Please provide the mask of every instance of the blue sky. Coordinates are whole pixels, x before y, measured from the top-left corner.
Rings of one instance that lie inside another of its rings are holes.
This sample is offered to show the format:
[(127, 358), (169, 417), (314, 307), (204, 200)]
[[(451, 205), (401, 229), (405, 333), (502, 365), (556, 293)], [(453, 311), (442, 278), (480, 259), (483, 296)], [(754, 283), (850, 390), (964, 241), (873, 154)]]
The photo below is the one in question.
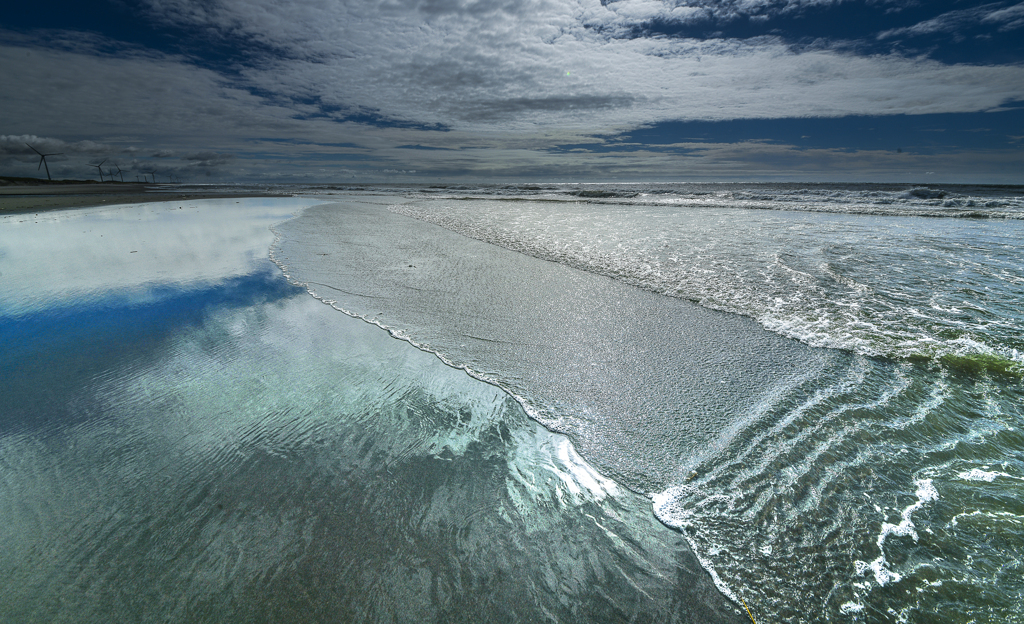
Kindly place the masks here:
[(47, 160), (54, 177), (95, 178), (93, 163), (121, 166), (127, 181), (147, 170), (189, 181), (308, 182), (486, 180), (764, 180), (1024, 183), (1024, 2), (934, 0), (427, 0), (343, 1), (321, 0), (101, 0), (97, 2), (19, 3), (0, 16), (0, 175), (44, 175), (26, 142), (45, 152), (64, 152)]

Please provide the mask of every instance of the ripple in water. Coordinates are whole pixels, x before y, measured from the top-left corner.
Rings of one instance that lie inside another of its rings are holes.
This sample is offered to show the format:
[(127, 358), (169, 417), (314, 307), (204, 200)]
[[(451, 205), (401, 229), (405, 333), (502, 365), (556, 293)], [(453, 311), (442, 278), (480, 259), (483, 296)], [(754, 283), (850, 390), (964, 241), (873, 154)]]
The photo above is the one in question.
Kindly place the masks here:
[(66, 300), (67, 310), (40, 310), (4, 323), (6, 349), (0, 355), (0, 380), (0, 570), (0, 619), (7, 621), (512, 621), (743, 621), (717, 591), (679, 535), (657, 523), (646, 500), (604, 478), (579, 457), (568, 439), (537, 426), (509, 396), (364, 323), (342, 316), (274, 275), (258, 272), (214, 287), (168, 292), (165, 296)]

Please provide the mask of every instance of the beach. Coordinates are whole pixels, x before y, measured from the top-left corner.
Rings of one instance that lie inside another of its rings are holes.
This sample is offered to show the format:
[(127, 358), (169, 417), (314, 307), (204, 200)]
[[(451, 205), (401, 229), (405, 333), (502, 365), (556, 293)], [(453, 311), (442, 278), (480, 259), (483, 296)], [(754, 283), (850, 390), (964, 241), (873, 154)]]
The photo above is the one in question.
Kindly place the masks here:
[[(154, 201), (225, 198), (237, 195), (220, 191), (206, 191), (192, 187), (183, 188), (172, 185), (117, 183), (103, 184), (74, 184), (6, 185), (0, 186), (0, 214), (27, 213), (72, 208), (124, 204), (135, 204)], [(261, 196), (248, 189), (244, 196)]]
[(949, 622), (1013, 621), (1021, 587), (1024, 449), (1021, 213), (1022, 189), (861, 185), (535, 185), (311, 187), (271, 188), (276, 197), (246, 197), (244, 188), (221, 189), (218, 198), (143, 193), (150, 201), (0, 217), (0, 537), (6, 545), (0, 563), (13, 580), (0, 589), (0, 619), (269, 620), (296, 617), (369, 621), (642, 621), (725, 622), (760, 621), (929, 621), (936, 612)]

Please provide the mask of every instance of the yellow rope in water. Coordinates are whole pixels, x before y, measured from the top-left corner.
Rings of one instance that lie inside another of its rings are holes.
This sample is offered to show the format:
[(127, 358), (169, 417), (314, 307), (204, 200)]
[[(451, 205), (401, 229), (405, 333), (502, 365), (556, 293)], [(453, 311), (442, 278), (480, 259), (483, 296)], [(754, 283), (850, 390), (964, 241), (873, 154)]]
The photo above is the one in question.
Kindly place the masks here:
[(747, 611), (748, 615), (753, 623), (756, 624), (756, 622), (753, 617), (749, 609), (741, 597), (741, 601)]

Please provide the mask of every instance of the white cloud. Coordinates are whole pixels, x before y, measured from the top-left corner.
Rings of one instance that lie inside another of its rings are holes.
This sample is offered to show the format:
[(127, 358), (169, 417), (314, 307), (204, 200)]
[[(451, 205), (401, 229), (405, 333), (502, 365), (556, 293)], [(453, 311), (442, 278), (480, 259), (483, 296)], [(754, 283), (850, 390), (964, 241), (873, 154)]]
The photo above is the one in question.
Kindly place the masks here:
[[(602, 130), (672, 119), (722, 119), (986, 111), (1023, 94), (1024, 67), (977, 67), (890, 56), (856, 56), (828, 50), (795, 51), (771, 37), (751, 40), (617, 39), (606, 30), (668, 12), (705, 10), (649, 0), (628, 0), (603, 6), (595, 0), (441, 2), (337, 3), (309, 0), (283, 5), (275, 0), (229, 0), (200, 4), (187, 0), (174, 0), (153, 6), (165, 19), (213, 29), (226, 37), (242, 37), (263, 47), (264, 53), (240, 71), (241, 80), (190, 65), (185, 58), (132, 52), (113, 58), (88, 53), (91, 42), (65, 43), (66, 52), (11, 47), (0, 52), (8, 84), (33, 83), (34, 98), (3, 96), (11, 118), (40, 120), (40, 101), (52, 114), (49, 128), (68, 118), (99, 132), (128, 124), (137, 132), (148, 124), (174, 127), (177, 135), (209, 136), (212, 124), (233, 130), (288, 126), (292, 117), (374, 115), (390, 120), (471, 130), (527, 131), (539, 127)], [(793, 10), (811, 2), (808, 1), (704, 3), (719, 10)], [(34, 55), (36, 63), (19, 63), (13, 56)], [(75, 105), (71, 116), (68, 104), (53, 105), (61, 97)]]
[(1024, 27), (1024, 2), (1013, 6), (992, 12), (982, 18), (981, 22), (988, 24), (997, 24), (1000, 31), (1006, 31)]
[[(623, 23), (629, 21), (636, 23), (653, 20), (677, 23), (687, 23), (705, 20), (727, 21), (745, 18), (764, 19), (781, 15), (792, 16), (800, 14), (810, 7), (823, 7), (841, 4), (845, 0), (612, 0), (602, 3), (606, 10), (615, 14), (615, 23)], [(888, 0), (883, 3), (899, 7), (906, 3), (906, 0)]]
[(986, 24), (997, 25), (1000, 31), (1006, 31), (1024, 27), (1024, 3), (1005, 8), (999, 9), (1000, 3), (992, 3), (973, 8), (951, 11), (921, 22), (912, 26), (883, 31), (877, 35), (877, 39), (886, 39), (904, 36), (918, 36), (939, 33), (955, 33), (967, 27), (979, 24)]
[[(167, 163), (228, 166), (253, 177), (270, 176), (289, 167), (344, 167), (347, 171), (428, 170), (437, 162), (476, 171), (481, 158), (497, 172), (501, 157), (523, 169), (545, 160), (538, 150), (597, 134), (610, 134), (661, 121), (942, 113), (996, 110), (1005, 102), (1024, 98), (1024, 66), (952, 65), (894, 55), (859, 56), (828, 48), (797, 51), (771, 36), (747, 40), (619, 37), (624, 31), (651, 18), (680, 21), (793, 12), (839, 0), (732, 0), (725, 2), (623, 0), (602, 5), (598, 0), (389, 0), (384, 2), (309, 0), (281, 3), (276, 0), (162, 0), (148, 4), (156, 18), (193, 28), (247, 51), (249, 61), (223, 73), (196, 64), (193, 58), (111, 45), (92, 36), (61, 33), (45, 43), (12, 34), (0, 49), (0, 83), (20, 88), (0, 90), (1, 130), (15, 136), (102, 137), (117, 150), (164, 156)], [(1012, 25), (1023, 5), (971, 15)], [(409, 144), (482, 149), (448, 153), (394, 149)], [(227, 155), (261, 149), (259, 164)], [(343, 120), (353, 118), (383, 120), (384, 129)], [(294, 143), (254, 143), (255, 138), (296, 139)], [(418, 131), (416, 127), (447, 127), (451, 132)], [(356, 148), (329, 146), (331, 142), (353, 144)], [(211, 157), (180, 160), (204, 152)]]
[(618, 39), (613, 32), (632, 24), (680, 10), (693, 16), (702, 11), (795, 11), (816, 1), (703, 3), (689, 8), (651, 0), (625, 0), (604, 5), (595, 0), (565, 0), (450, 2), (333, 3), (310, 0), (284, 5), (274, 0), (223, 0), (198, 7), (189, 0), (152, 5), (166, 19), (187, 21), (260, 43), (284, 54), (267, 56), (243, 71), (244, 80), (263, 91), (335, 107), (337, 117), (370, 111), (386, 118), (472, 130), (499, 129), (518, 132), (538, 127), (603, 128), (673, 119), (720, 119), (984, 111), (1023, 94), (1024, 68), (960, 66), (894, 56), (853, 56), (823, 49), (797, 53), (775, 39), (701, 41), (680, 39)]

